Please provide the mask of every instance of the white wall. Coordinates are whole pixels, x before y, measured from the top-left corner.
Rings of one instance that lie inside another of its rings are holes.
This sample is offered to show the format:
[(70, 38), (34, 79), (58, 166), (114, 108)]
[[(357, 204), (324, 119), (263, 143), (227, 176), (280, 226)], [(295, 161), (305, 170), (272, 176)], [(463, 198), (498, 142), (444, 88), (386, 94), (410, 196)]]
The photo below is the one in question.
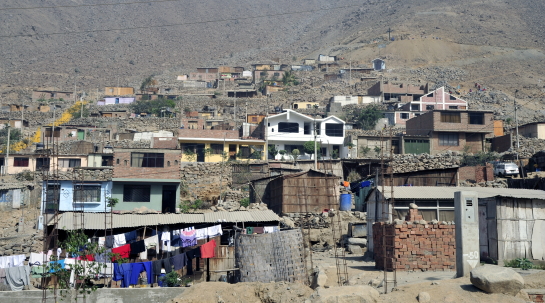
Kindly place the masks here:
[[(315, 119), (302, 115), (288, 109), (285, 113), (268, 118), (267, 134), (268, 144), (271, 145), (276, 145), (276, 150), (284, 150), (286, 145), (303, 145), (305, 142), (314, 140), (314, 127)], [(347, 157), (348, 153), (343, 145), (345, 132), (344, 123), (342, 120), (332, 117), (328, 117), (324, 119), (316, 119), (316, 124), (318, 124), (320, 129), (320, 135), (317, 135), (317, 141), (321, 143), (322, 147), (326, 147), (328, 151), (327, 157), (335, 144), (340, 146), (340, 152), (339, 157)], [(343, 137), (333, 137), (325, 135), (326, 124), (343, 124)], [(278, 132), (278, 124), (281, 122), (293, 122), (299, 124), (298, 133), (292, 133)], [(310, 134), (304, 134), (304, 123), (309, 123), (310, 129)], [(309, 159), (312, 157), (303, 155), (299, 159)], [(277, 155), (276, 158), (280, 159), (282, 155)]]

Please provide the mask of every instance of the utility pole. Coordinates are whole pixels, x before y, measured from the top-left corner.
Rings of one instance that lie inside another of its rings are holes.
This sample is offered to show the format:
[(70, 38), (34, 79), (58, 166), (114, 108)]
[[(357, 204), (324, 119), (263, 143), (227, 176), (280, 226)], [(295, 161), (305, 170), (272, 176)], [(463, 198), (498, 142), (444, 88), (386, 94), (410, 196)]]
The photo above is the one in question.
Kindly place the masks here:
[(9, 160), (10, 142), (10, 131), (11, 129), (10, 124), (10, 120), (8, 120), (7, 129), (8, 127), (7, 142), (6, 155), (4, 163), (4, 174), (7, 175), (8, 175)]
[(515, 90), (514, 101), (515, 120), (516, 126), (516, 136), (517, 146), (516, 153), (517, 161), (517, 165), (520, 166), (520, 175), (524, 180), (524, 170), (523, 165), (521, 165), (519, 157), (520, 144), (519, 139), (518, 119), (517, 112), (516, 95), (518, 91), (519, 90)]
[(389, 36), (388, 41), (391, 41), (391, 33), (392, 31), (390, 27), (388, 30), (389, 31), (387, 31)]
[(349, 76), (349, 87), (351, 84), (351, 59), (350, 61)]
[(314, 109), (315, 109), (314, 122), (314, 169), (317, 170), (318, 170), (317, 161), (317, 157), (318, 153), (317, 150), (317, 134), (316, 115), (317, 107), (315, 104)]

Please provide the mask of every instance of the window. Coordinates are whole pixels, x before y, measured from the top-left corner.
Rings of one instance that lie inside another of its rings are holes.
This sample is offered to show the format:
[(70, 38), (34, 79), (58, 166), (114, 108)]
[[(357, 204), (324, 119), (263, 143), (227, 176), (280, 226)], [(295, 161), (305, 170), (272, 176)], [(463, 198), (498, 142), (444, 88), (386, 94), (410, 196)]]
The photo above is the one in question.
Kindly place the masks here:
[(164, 167), (164, 154), (162, 153), (131, 153), (131, 166), (134, 167)]
[(304, 123), (304, 133), (305, 135), (309, 135), (313, 133), (311, 133), (312, 128), (311, 127), (311, 123)]
[(100, 184), (78, 184), (73, 186), (73, 192), (74, 190), (73, 199), (74, 203), (97, 202), (101, 202), (101, 188)]
[(274, 77), (279, 77), (280, 75), (280, 73), (275, 72), (274, 75)]
[(60, 199), (60, 188), (59, 184), (50, 184), (44, 189), (45, 193), (45, 203), (46, 213), (51, 213), (57, 210), (59, 201)]
[(14, 157), (14, 167), (28, 167), (29, 165), (29, 158)]
[[(101, 166), (113, 166), (113, 156), (102, 156), (102, 161)], [(118, 160), (119, 162), (119, 159)]]
[(458, 112), (441, 112), (441, 122), (450, 123), (461, 123), (460, 113)]
[(409, 114), (407, 113), (400, 113), (400, 118), (402, 119), (406, 119), (404, 120), (409, 119)]
[(444, 146), (458, 146), (459, 144), (458, 133), (439, 133), (439, 145)]
[(476, 124), (483, 125), (484, 123), (484, 113), (469, 113), (469, 124)]
[(124, 185), (123, 194), (123, 202), (150, 202), (150, 192), (151, 186), (149, 185)]
[(420, 106), (418, 105), (420, 104), (411, 104), (411, 111), (419, 111)]
[(118, 164), (120, 164), (120, 159), (116, 159), (116, 164), (120, 165)]
[(257, 120), (257, 117), (251, 117), (251, 121), (253, 122), (257, 122), (258, 118)]
[(223, 153), (224, 149), (224, 145), (222, 144), (211, 144), (212, 154), (217, 155), (221, 155)]
[(405, 217), (408, 213), (410, 203), (414, 203), (418, 206), (419, 214), (422, 215), (424, 220), (429, 221), (435, 220), (444, 221), (454, 221), (454, 200), (397, 200), (395, 209), (394, 216), (400, 219), (405, 219)]
[(50, 159), (48, 158), (37, 158), (36, 161), (36, 169), (39, 170), (49, 170), (50, 164)]
[(344, 136), (343, 131), (343, 124), (326, 124), (326, 127), (325, 132), (327, 136), (336, 137), (342, 137)]
[(451, 95), (450, 95), (449, 99), (452, 100), (457, 100), (457, 98)]
[(458, 106), (449, 106), (449, 109), (458, 109)]
[(251, 152), (250, 147), (248, 146), (240, 146), (239, 149), (239, 155), (236, 155), (241, 158), (246, 159), (250, 158)]
[(58, 161), (59, 167), (66, 168), (80, 167), (81, 165), (81, 159), (59, 159)]
[[(46, 138), (51, 138), (52, 134), (51, 135), (52, 129), (51, 127), (45, 129), (44, 136)], [(53, 137), (60, 137), (60, 128), (55, 128), (53, 132)]]
[(306, 107), (308, 109), (312, 108), (312, 105), (311, 104), (307, 104)]
[(426, 105), (426, 110), (434, 110), (434, 105)]
[(321, 123), (316, 123), (316, 135), (321, 135)]
[(281, 122), (279, 123), (278, 124), (278, 132), (293, 133), (298, 133), (299, 131), (299, 125), (298, 123), (288, 122)]

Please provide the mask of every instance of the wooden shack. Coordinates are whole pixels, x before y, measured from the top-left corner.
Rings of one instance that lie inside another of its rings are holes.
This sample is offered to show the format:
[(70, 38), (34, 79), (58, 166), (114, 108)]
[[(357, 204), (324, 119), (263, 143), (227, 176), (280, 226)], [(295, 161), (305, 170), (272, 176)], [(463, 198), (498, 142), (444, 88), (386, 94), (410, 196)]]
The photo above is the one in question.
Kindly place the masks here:
[(263, 203), (267, 204), (269, 209), (273, 210), (276, 214), (297, 213), (320, 213), (326, 209), (338, 209), (340, 189), (340, 177), (318, 171), (308, 170), (308, 171), (262, 179), (255, 181), (256, 187), (251, 186), (251, 198), (256, 199), (258, 195)]

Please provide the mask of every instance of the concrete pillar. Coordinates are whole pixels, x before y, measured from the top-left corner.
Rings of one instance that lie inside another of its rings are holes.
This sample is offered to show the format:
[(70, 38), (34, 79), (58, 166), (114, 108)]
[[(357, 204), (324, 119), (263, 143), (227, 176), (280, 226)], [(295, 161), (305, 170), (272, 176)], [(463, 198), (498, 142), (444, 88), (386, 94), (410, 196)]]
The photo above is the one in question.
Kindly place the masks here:
[(476, 192), (470, 191), (459, 191), (454, 194), (455, 210), (455, 226), (456, 248), (456, 265), (457, 277), (468, 276), (471, 270), (480, 264), (479, 227), (478, 204), (478, 196)]

